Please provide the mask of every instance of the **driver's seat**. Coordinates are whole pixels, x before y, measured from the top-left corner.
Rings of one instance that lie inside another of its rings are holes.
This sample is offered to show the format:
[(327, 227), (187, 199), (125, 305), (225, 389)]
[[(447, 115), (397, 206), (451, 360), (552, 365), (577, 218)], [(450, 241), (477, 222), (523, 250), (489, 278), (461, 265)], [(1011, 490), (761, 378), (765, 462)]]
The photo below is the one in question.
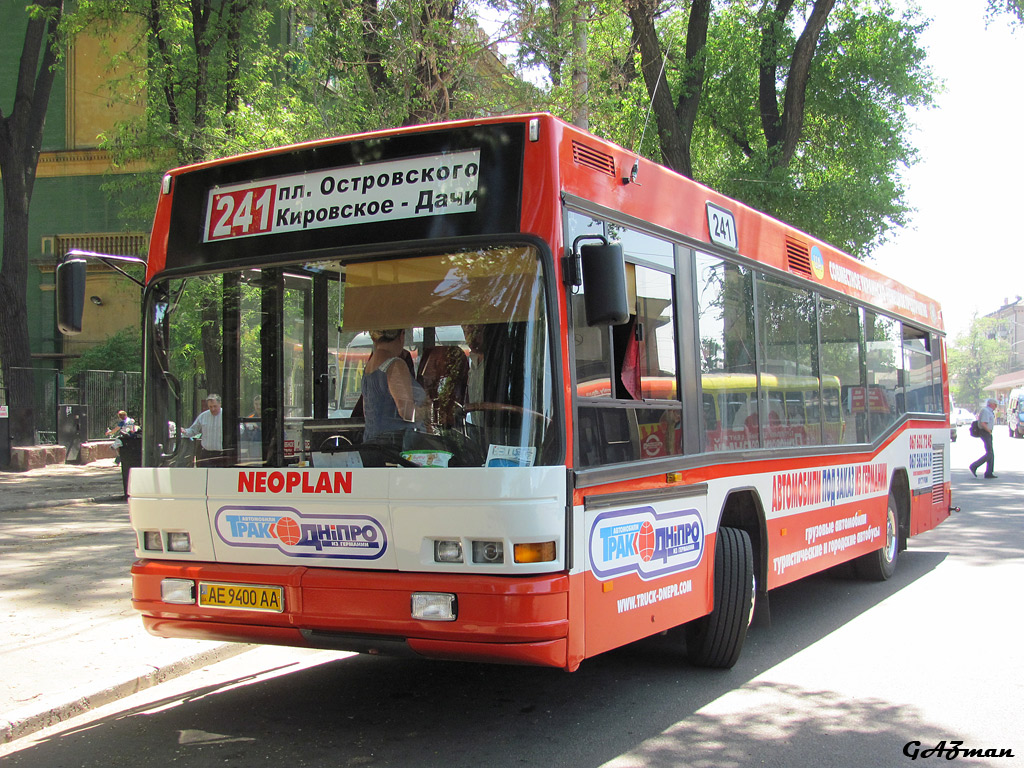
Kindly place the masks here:
[(455, 421), (455, 407), (465, 405), (467, 395), (469, 364), (465, 353), (459, 346), (433, 346), (421, 360), (417, 378), (431, 402), (430, 423), (438, 427), (451, 428)]

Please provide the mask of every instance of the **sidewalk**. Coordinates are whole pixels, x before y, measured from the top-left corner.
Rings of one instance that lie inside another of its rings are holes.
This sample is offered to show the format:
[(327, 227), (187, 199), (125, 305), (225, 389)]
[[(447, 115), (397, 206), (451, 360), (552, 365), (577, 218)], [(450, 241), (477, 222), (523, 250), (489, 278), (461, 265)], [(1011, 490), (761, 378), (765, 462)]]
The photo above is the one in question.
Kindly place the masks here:
[(53, 465), (24, 472), (0, 472), (0, 670), (0, 743), (7, 743), (169, 679), (248, 650), (248, 645), (157, 638), (146, 633), (130, 602), (130, 565), (134, 558), (134, 535), (129, 525), (120, 469), (109, 458), (86, 465)]
[(20, 472), (0, 471), (0, 516), (4, 512), (51, 507), (61, 504), (109, 501), (123, 501), (123, 485), (120, 467), (114, 465), (114, 459), (103, 459), (86, 465), (56, 464)]

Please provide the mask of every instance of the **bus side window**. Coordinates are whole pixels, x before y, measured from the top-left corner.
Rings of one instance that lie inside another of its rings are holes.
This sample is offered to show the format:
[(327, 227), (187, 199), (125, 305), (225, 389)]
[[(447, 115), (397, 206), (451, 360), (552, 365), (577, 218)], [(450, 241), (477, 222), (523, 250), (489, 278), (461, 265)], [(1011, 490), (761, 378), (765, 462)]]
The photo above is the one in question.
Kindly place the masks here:
[[(786, 397), (786, 418), (787, 424), (795, 426), (802, 426), (806, 423), (805, 412), (805, 404), (803, 392), (789, 392)], [(816, 404), (815, 411), (817, 411)]]
[(635, 460), (639, 459), (639, 447), (635, 436), (636, 430), (630, 422), (636, 418), (633, 410), (622, 408), (580, 407), (579, 412), (580, 453), (582, 466), (600, 466), (608, 464)]
[(768, 411), (767, 422), (770, 427), (775, 427), (785, 423), (785, 408), (784, 393), (777, 391), (769, 391), (767, 399), (768, 401)]
[(702, 398), (703, 402), (703, 411), (705, 426), (705, 430), (714, 430), (719, 428), (718, 418), (716, 414), (715, 399), (713, 395), (705, 393)]
[(756, 418), (756, 409), (751, 409), (745, 393), (726, 393), (726, 423), (733, 429), (745, 429), (752, 410)]

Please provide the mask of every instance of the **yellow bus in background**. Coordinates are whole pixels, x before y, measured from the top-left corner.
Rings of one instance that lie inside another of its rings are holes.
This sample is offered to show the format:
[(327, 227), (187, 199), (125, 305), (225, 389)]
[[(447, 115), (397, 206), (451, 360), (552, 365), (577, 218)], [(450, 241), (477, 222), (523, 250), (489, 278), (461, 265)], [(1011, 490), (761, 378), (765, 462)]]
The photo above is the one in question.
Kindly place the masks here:
[(748, 448), (814, 445), (827, 444), (843, 443), (845, 425), (841, 407), (841, 386), (838, 377), (831, 376), (819, 377), (772, 374), (707, 373), (702, 375), (703, 409), (708, 450), (738, 450)]

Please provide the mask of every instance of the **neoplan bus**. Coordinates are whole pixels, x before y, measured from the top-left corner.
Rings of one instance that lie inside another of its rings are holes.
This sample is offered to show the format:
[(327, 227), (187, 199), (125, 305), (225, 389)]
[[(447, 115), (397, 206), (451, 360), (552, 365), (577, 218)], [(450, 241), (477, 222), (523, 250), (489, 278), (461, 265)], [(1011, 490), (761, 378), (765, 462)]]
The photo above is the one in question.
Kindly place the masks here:
[[(766, 609), (771, 589), (848, 561), (866, 579), (888, 579), (910, 537), (938, 525), (950, 511), (948, 392), (941, 316), (938, 304), (807, 235), (546, 114), (533, 114), (389, 130), (298, 145), (175, 169), (163, 178), (148, 257), (144, 311), (144, 465), (131, 471), (129, 509), (137, 540), (132, 599), (148, 630), (157, 635), (575, 668), (588, 657), (670, 629), (694, 664), (727, 668), (737, 661), (755, 606)], [(341, 402), (339, 377), (375, 329), (405, 329), (408, 363), (426, 395), (408, 428), (366, 441), (358, 397)], [(223, 396), (221, 451), (197, 460), (180, 428), (191, 424), (211, 392)], [(75, 329), (84, 283), (84, 262), (72, 258), (59, 268), (62, 328)], [(721, 438), (729, 393), (744, 394), (743, 440)]]

